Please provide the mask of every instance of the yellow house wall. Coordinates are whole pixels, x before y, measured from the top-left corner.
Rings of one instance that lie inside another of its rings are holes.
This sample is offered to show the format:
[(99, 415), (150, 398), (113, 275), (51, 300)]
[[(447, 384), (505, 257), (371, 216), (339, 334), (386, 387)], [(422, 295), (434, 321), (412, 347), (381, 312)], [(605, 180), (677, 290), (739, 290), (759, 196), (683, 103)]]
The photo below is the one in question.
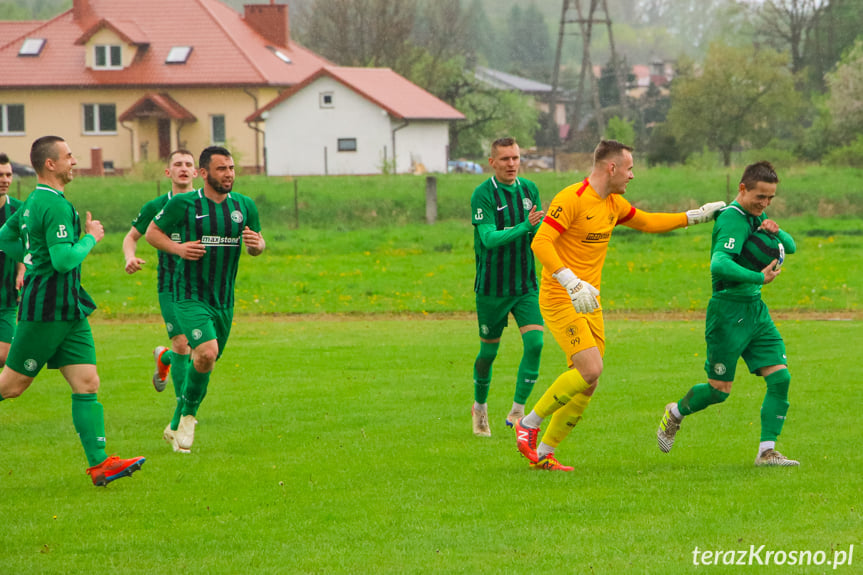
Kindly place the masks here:
[[(241, 88), (117, 89), (98, 88), (94, 89), (70, 89), (0, 90), (0, 104), (25, 104), (25, 136), (0, 136), (0, 151), (6, 152), (15, 161), (28, 164), (30, 146), (36, 138), (49, 134), (61, 136), (68, 141), (81, 169), (91, 169), (91, 148), (102, 148), (103, 161), (114, 161), (115, 170), (128, 170), (136, 163), (145, 159), (142, 155), (142, 144), (146, 143), (147, 161), (158, 160), (157, 122), (153, 119), (118, 122), (116, 134), (88, 135), (83, 134), (83, 104), (115, 104), (118, 117), (145, 94), (155, 92), (167, 93), (196, 117), (196, 122), (182, 124), (177, 141), (177, 123), (172, 121), (171, 148), (186, 147), (196, 155), (205, 147), (211, 145), (210, 117), (215, 114), (225, 114), (227, 146), (235, 156), (236, 164), (252, 170), (259, 165), (263, 170), (263, 135), (258, 136), (243, 120), (256, 109), (254, 99)], [(256, 95), (259, 108), (279, 95), (276, 88), (250, 88), (249, 92)]]

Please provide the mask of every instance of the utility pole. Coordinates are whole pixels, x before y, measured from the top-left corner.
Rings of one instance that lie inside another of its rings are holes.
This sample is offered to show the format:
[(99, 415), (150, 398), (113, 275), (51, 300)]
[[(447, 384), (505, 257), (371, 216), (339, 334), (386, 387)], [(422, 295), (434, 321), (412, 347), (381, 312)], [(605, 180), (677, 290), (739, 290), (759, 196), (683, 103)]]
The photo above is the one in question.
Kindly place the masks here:
[[(553, 75), (552, 93), (549, 102), (551, 114), (553, 118), (558, 96), (562, 49), (565, 35), (580, 35), (582, 39), (582, 60), (574, 108), (571, 116), (569, 137), (577, 131), (581, 120), (581, 114), (584, 101), (585, 75), (590, 74), (591, 99), (593, 106), (594, 119), (600, 132), (604, 129), (605, 123), (599, 97), (599, 89), (598, 80), (594, 74), (590, 53), (590, 47), (594, 24), (607, 25), (612, 62), (615, 70), (621, 101), (621, 114), (627, 116), (626, 99), (625, 72), (622, 68), (622, 62), (618, 61), (612, 31), (612, 22), (609, 15), (606, 0), (584, 0), (589, 3), (586, 16), (582, 4), (582, 0), (562, 0), (561, 15)], [(567, 27), (573, 24), (578, 24), (578, 31), (568, 32)], [(598, 8), (603, 13), (603, 18), (597, 15)], [(556, 146), (554, 153), (556, 170)]]

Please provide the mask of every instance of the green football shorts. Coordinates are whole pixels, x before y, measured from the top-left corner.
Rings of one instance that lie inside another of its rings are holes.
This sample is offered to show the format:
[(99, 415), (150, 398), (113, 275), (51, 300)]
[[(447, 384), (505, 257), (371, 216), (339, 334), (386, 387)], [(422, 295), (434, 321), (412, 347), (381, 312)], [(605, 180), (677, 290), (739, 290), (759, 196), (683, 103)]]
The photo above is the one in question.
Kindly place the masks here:
[(733, 381), (738, 360), (742, 356), (751, 374), (757, 374), (761, 368), (776, 365), (787, 365), (786, 348), (783, 340), (771, 318), (767, 307), (761, 299), (744, 301), (721, 299), (713, 297), (707, 307), (705, 337), (707, 344), (707, 357), (705, 368), (708, 378), (723, 381)]
[(221, 357), (228, 340), (232, 325), (233, 309), (218, 309), (199, 301), (193, 300), (174, 301), (174, 310), (181, 329), (186, 336), (192, 349), (205, 342), (217, 339), (218, 349), (218, 357)]
[(537, 291), (521, 296), (515, 296), (499, 297), (476, 294), (476, 307), (480, 338), (492, 340), (500, 338), (504, 329), (508, 324), (508, 316), (511, 312), (519, 326), (532, 325), (544, 325), (542, 316), (540, 312)]
[(163, 318), (169, 338), (170, 339), (182, 334), (174, 309), (174, 303), (173, 294), (169, 292), (167, 293), (159, 293), (158, 298), (161, 314)]
[(78, 320), (42, 322), (34, 321), (20, 321), (7, 358), (7, 365), (17, 372), (34, 378), (46, 364), (50, 370), (70, 365), (84, 364), (96, 365), (96, 353), (91, 329), (87, 317)]
[(0, 309), (0, 342), (7, 343), (11, 343), (15, 334), (17, 314), (17, 308), (14, 307), (10, 308)]

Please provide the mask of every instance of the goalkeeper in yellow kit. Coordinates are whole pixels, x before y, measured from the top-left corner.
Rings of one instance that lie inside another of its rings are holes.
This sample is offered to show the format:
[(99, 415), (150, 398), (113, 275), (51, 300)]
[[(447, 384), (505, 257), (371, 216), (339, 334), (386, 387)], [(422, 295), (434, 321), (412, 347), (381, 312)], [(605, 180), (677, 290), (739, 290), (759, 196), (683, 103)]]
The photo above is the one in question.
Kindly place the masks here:
[[(595, 149), (593, 170), (584, 181), (565, 188), (554, 198), (532, 243), (532, 248), (543, 267), (539, 298), (540, 308), (547, 326), (566, 355), (570, 369), (556, 379), (527, 416), (518, 420), (515, 425), (518, 450), (528, 458), (533, 469), (570, 471), (574, 468), (560, 464), (554, 456), (554, 450), (577, 424), (590, 401), (602, 372), (605, 343), (603, 316), (599, 298), (602, 268), (613, 229), (620, 224), (642, 231), (655, 233), (711, 221), (725, 202), (713, 202), (687, 212), (675, 213), (648, 213), (633, 207), (623, 196), (633, 175), (632, 148), (612, 140), (602, 140)], [(539, 446), (537, 442), (541, 423), (550, 416), (551, 420)]]

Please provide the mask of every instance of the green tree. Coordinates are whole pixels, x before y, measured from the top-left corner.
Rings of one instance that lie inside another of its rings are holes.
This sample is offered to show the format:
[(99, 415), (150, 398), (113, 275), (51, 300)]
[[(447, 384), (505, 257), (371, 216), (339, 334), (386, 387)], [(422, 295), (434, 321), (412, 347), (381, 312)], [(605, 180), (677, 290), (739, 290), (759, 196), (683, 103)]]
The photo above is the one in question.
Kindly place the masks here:
[(633, 122), (622, 119), (616, 115), (609, 119), (603, 138), (615, 140), (628, 145), (634, 145), (635, 141), (635, 131)]
[(805, 54), (809, 85), (813, 91), (822, 91), (826, 90), (825, 75), (838, 63), (842, 56), (854, 43), (863, 28), (863, 0), (831, 0), (826, 6), (807, 37), (807, 47)]
[(668, 118), (678, 141), (693, 150), (705, 146), (720, 153), (726, 166), (730, 166), (732, 150), (745, 145), (758, 147), (765, 144), (798, 118), (800, 107), (799, 95), (795, 92), (793, 77), (788, 67), (788, 56), (769, 49), (740, 48), (714, 43), (709, 50), (700, 74), (676, 79), (672, 86), (672, 103)]
[(476, 58), (475, 63), (489, 66), (493, 68), (504, 67), (505, 63), (501, 51), (495, 42), (496, 31), (484, 8), (482, 0), (472, 0), (471, 4), (467, 11), (467, 33), (471, 49)]
[(833, 126), (837, 134), (843, 138), (850, 139), (863, 129), (863, 39), (859, 39), (842, 59), (835, 70), (827, 75), (827, 83), (829, 94), (826, 104), (833, 120)]
[(508, 23), (508, 37), (504, 43), (509, 47), (511, 64), (510, 71), (516, 74), (543, 81), (550, 81), (552, 72), (553, 56), (548, 26), (543, 14), (533, 0), (524, 11), (515, 3), (510, 12)]

